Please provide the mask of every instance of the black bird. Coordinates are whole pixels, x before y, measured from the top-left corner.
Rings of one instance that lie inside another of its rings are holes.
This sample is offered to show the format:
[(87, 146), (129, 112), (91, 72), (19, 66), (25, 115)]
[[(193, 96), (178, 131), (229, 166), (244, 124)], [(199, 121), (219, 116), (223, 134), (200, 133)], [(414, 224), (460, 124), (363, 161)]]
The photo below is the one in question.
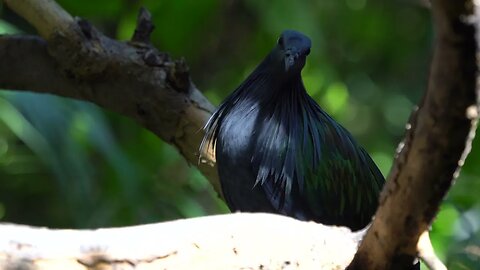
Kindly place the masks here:
[(308, 37), (296, 31), (288, 30), (283, 32), (274, 48), (249, 76), (218, 108), (205, 126), (206, 133), (200, 147), (200, 153), (214, 150), (224, 197), (231, 211), (277, 213), (303, 220), (311, 220), (325, 224), (346, 226), (354, 230), (361, 229), (369, 223), (377, 208), (379, 194), (385, 179), (366, 151), (355, 141), (350, 133), (323, 110), (307, 93), (302, 82), (301, 71), (310, 52), (311, 42)]

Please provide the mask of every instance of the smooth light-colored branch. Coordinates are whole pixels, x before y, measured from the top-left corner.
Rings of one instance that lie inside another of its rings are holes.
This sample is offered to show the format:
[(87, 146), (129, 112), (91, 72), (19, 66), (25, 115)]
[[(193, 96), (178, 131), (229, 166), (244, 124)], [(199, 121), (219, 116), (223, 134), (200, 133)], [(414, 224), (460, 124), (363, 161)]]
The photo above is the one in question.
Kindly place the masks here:
[(250, 214), (242, 213), (198, 218), (147, 225), (119, 228), (91, 230), (53, 230), (16, 225), (0, 224), (0, 269), (9, 269), (39, 270), (46, 269), (122, 269), (126, 268), (145, 269), (343, 269), (353, 257), (359, 240), (359, 234), (353, 234), (346, 228), (325, 226), (311, 222), (304, 222), (283, 216), (268, 214)]
[(349, 269), (391, 269), (392, 263), (405, 265), (402, 269), (412, 262), (413, 257), (417, 254), (417, 243), (420, 235), (428, 229), (439, 208), (440, 204), (454, 181), (469, 151), (478, 119), (478, 96), (476, 92), (477, 66), (477, 45), (475, 39), (475, 28), (471, 21), (474, 5), (473, 1), (460, 1), (438, 0), (432, 2), (432, 7), (436, 38), (428, 89), (421, 104), (411, 117), (405, 139), (400, 146), (400, 150), (380, 199), (380, 205), (374, 221), (356, 255)]
[(420, 237), (417, 246), (418, 255), (428, 268), (428, 269), (435, 270), (447, 270), (447, 268), (443, 263), (436, 255), (433, 248), (432, 244), (430, 240), (429, 233), (428, 231), (424, 231)]
[(7, 5), (19, 15), (26, 19), (31, 25), (35, 27), (41, 36), (47, 39), (55, 33), (61, 32), (68, 33), (68, 28), (74, 21), (72, 17), (53, 0), (3, 0)]

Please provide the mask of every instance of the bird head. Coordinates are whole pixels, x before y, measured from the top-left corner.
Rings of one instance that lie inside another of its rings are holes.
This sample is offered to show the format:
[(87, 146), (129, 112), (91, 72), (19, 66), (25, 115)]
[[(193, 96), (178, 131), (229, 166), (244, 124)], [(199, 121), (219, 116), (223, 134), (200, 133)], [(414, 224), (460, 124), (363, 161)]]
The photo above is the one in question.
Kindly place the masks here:
[(311, 41), (308, 37), (301, 33), (297, 31), (291, 30), (285, 30), (281, 35), (278, 40), (276, 48), (274, 49), (276, 57), (283, 67), (283, 71), (292, 74), (299, 73), (305, 65), (306, 59), (310, 52), (311, 45)]

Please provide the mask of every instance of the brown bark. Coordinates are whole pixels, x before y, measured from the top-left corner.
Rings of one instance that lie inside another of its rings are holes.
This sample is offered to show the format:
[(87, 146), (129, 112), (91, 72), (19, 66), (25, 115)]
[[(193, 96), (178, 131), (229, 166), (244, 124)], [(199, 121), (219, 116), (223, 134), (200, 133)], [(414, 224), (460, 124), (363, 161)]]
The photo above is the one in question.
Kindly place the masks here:
[(432, 8), (436, 35), (436, 39), (427, 92), (417, 110), (412, 114), (405, 138), (400, 146), (400, 150), (380, 199), (380, 205), (371, 228), (366, 235), (349, 269), (406, 269), (416, 255), (419, 236), (428, 229), (438, 210), (440, 204), (456, 177), (470, 149), (478, 118), (478, 94), (476, 90), (477, 65), (476, 61), (477, 45), (475, 39), (475, 26), (467, 20), (473, 16), (473, 1), (432, 0)]

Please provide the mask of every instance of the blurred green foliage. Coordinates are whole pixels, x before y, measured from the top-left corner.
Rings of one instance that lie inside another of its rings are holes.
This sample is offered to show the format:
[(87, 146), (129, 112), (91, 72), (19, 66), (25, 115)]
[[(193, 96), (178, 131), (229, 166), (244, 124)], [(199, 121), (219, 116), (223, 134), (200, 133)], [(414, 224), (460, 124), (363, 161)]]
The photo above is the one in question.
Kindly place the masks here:
[[(170, 52), (174, 57), (184, 56), (190, 65), (194, 81), (213, 103), (217, 104), (240, 83), (270, 49), (283, 29), (296, 29), (309, 35), (313, 42), (312, 53), (303, 74), (304, 82), (311, 95), (366, 147), (384, 174), (388, 174), (396, 148), (404, 132), (404, 127), (412, 108), (419, 100), (426, 86), (433, 34), (429, 11), (417, 1), (339, 0), (318, 1), (188, 0), (165, 1), (153, 0), (138, 1), (132, 0), (58, 0), (60, 4), (73, 15), (86, 18), (110, 36), (124, 40), (131, 36), (139, 7), (144, 5), (151, 11), (156, 28), (151, 40), (162, 50)], [(57, 227), (81, 228), (135, 224), (227, 212), (226, 208), (200, 173), (185, 162), (173, 148), (126, 118), (100, 109), (94, 105), (47, 95), (1, 91), (0, 96), (0, 221)], [(480, 143), (477, 139), (460, 177), (443, 204), (442, 209), (432, 227), (432, 241), (441, 258), (448, 262), (450, 269), (479, 269), (480, 219)], [(3, 8), (0, 19), (0, 33), (32, 32), (32, 28), (10, 11)]]

